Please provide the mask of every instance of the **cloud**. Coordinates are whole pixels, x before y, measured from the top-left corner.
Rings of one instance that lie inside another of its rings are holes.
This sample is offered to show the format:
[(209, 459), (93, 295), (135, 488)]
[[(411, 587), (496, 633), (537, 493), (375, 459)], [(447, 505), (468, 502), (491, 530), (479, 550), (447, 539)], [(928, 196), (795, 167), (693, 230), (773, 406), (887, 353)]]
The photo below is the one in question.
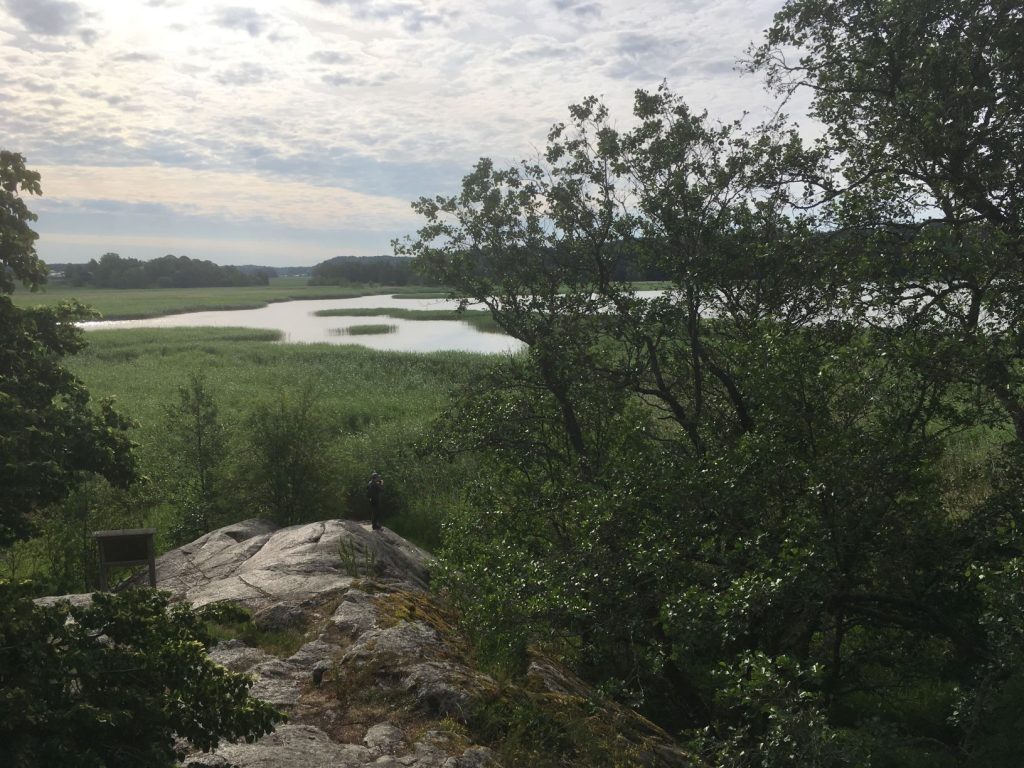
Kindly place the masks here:
[(687, 52), (687, 40), (676, 37), (669, 38), (642, 32), (628, 32), (619, 35), (613, 49), (613, 58), (607, 69), (609, 75), (614, 78), (643, 83), (667, 78), (676, 71)]
[(376, 255), (390, 252), (386, 240), (366, 238), (361, 231), (341, 231), (329, 234), (324, 242), (306, 241), (293, 231), (276, 232), (277, 239), (245, 237), (243, 233), (221, 232), (219, 236), (203, 237), (182, 236), (179, 232), (192, 230), (196, 223), (194, 216), (182, 220), (179, 226), (152, 234), (91, 233), (78, 230), (70, 232), (42, 232), (36, 248), (48, 263), (82, 263), (111, 251), (135, 258), (148, 259), (173, 254), (212, 260), (219, 264), (269, 263), (278, 266), (310, 266), (338, 255), (340, 251), (357, 255)]
[[(326, 213), (311, 214), (325, 193), (346, 218), (338, 189), (362, 193), (404, 214), (407, 199), (454, 191), (480, 154), (506, 165), (542, 151), (548, 126), (566, 116), (565, 108), (591, 93), (602, 94), (621, 126), (629, 125), (633, 90), (654, 87), (664, 78), (695, 107), (723, 119), (761, 109), (767, 99), (757, 78), (739, 78), (729, 66), (770, 21), (779, 0), (653, 0), (642, 6), (623, 0), (304, 0), (290, 3), (268, 0), (137, 0), (119, 5), (112, 0), (0, 0), (0, 62), (9, 76), (0, 80), (5, 143), (46, 167), (186, 168), (305, 185), (289, 192), (287, 207), (301, 221), (329, 219)], [(246, 199), (238, 215), (251, 227), (258, 216), (277, 216), (267, 194), (265, 210)], [(199, 203), (218, 212), (202, 220), (223, 223), (236, 192), (217, 181), (226, 190), (223, 203)], [(119, 233), (142, 208), (104, 214), (109, 231)], [(94, 172), (93, 186), (103, 186), (121, 171)], [(103, 198), (82, 181), (76, 198)], [(101, 34), (91, 48), (79, 36), (88, 28)], [(57, 177), (43, 177), (46, 196), (56, 191)], [(157, 173), (143, 189), (163, 185), (166, 176)], [(185, 195), (172, 199), (176, 210), (185, 210)], [(285, 45), (272, 42), (284, 33), (294, 40)], [(66, 211), (53, 212), (49, 231)], [(208, 177), (192, 175), (196, 188)]]
[(161, 57), (155, 54), (134, 51), (127, 53), (121, 54), (113, 58), (115, 61), (128, 62), (152, 62), (160, 60)]
[(737, 60), (734, 58), (715, 61), (706, 61), (700, 64), (697, 68), (699, 71), (709, 76), (716, 76), (732, 74), (737, 70), (738, 66)]
[(559, 61), (580, 56), (579, 46), (573, 43), (562, 43), (546, 36), (524, 36), (515, 41), (507, 53), (502, 56), (500, 60), (503, 64), (516, 65), (542, 62)]
[(353, 59), (351, 55), (335, 51), (321, 50), (310, 54), (309, 58), (313, 61), (324, 64), (332, 65), (350, 62)]
[(407, 229), (415, 221), (407, 200), (362, 193), (335, 186), (324, 186), (243, 172), (227, 172), (168, 167), (135, 167), (41, 166), (34, 169), (41, 172), (48, 199), (62, 202), (108, 200), (142, 205), (153, 204), (166, 206), (179, 214), (219, 217), (227, 221), (270, 220), (283, 225), (316, 229), (356, 228), (361, 229)]
[(258, 37), (267, 30), (272, 19), (268, 16), (244, 7), (229, 7), (221, 10), (214, 21), (218, 26), (229, 29), (247, 32), (251, 37)]
[(222, 85), (236, 87), (254, 85), (273, 79), (275, 73), (261, 65), (245, 62), (214, 75), (214, 79)]
[(602, 9), (599, 3), (595, 2), (582, 2), (579, 0), (552, 0), (552, 4), (558, 11), (571, 13), (580, 18), (596, 18), (602, 16)]
[(51, 81), (44, 81), (27, 78), (23, 78), (14, 82), (26, 90), (35, 93), (46, 93), (50, 94), (55, 93), (58, 89), (58, 85)]
[(44, 35), (60, 36), (73, 34), (86, 15), (78, 4), (65, 0), (6, 0), (5, 4), (10, 14), (20, 21), (29, 32)]
[(114, 95), (108, 95), (101, 98), (112, 108), (122, 112), (142, 113), (149, 111), (146, 105), (137, 101), (132, 96)]
[(431, 25), (445, 26), (451, 21), (451, 14), (429, 10), (421, 4), (416, 4), (402, 0), (316, 0), (320, 5), (328, 7), (346, 7), (356, 20), (387, 22), (397, 19), (406, 31), (416, 33)]
[(337, 87), (348, 85), (356, 85), (363, 84), (362, 82), (351, 76), (340, 73), (333, 73), (331, 74), (323, 75), (321, 79), (325, 84)]
[(371, 87), (375, 87), (383, 85), (388, 82), (395, 79), (396, 75), (392, 73), (383, 73), (370, 77), (363, 77), (351, 75), (340, 72), (321, 75), (321, 80), (326, 84), (335, 87), (348, 86)]
[(68, 201), (60, 201), (47, 198), (43, 198), (37, 206), (37, 211), (41, 213), (52, 213), (58, 211), (70, 214), (93, 215), (112, 214), (142, 218), (157, 216), (162, 217), (174, 214), (173, 209), (166, 205), (154, 203), (128, 203), (120, 201), (105, 199), (76, 199)]

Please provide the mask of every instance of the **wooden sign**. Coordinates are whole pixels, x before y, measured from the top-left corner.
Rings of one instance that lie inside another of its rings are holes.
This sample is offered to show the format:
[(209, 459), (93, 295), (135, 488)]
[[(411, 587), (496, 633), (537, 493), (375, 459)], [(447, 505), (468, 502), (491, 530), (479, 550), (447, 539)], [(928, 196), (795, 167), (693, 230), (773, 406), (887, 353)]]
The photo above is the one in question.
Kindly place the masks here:
[(99, 547), (100, 559), (100, 590), (108, 591), (108, 574), (112, 568), (148, 565), (150, 586), (156, 587), (156, 576), (154, 542), (155, 528), (98, 531), (93, 533)]

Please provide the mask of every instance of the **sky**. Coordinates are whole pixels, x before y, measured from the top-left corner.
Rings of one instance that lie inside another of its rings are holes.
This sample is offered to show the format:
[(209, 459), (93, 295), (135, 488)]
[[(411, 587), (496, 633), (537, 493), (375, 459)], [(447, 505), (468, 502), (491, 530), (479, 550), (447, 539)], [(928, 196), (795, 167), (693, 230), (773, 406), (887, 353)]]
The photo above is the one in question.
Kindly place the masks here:
[(213, 0), (0, 0), (0, 148), (21, 153), (42, 176), (43, 196), (27, 201), (37, 216), (37, 252), (47, 262), (84, 262), (110, 251), (142, 260), (173, 253), (228, 264), (307, 266), (338, 255), (391, 254), (391, 239), (414, 233), (422, 223), (409, 204), (422, 195), (453, 194), (480, 156), (505, 165), (538, 156), (552, 123), (567, 119), (567, 107), (592, 94), (603, 98), (619, 128), (629, 128), (634, 91), (666, 83), (690, 105), (715, 119), (760, 121), (777, 107), (759, 77), (735, 70), (748, 45), (760, 40), (782, 0), (256, 0), (221, 3)]

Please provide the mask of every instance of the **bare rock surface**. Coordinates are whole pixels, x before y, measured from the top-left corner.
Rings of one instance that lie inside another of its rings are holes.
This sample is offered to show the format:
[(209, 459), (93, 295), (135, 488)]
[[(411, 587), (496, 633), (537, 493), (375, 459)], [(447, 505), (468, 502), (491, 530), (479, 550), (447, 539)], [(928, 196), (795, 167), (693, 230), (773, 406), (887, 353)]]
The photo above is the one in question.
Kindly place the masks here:
[[(334, 520), (279, 529), (268, 521), (253, 519), (220, 528), (157, 559), (157, 585), (196, 607), (223, 602), (238, 603), (253, 612), (243, 639), (226, 639), (210, 650), (211, 659), (254, 678), (252, 693), (288, 714), (288, 721), (255, 743), (223, 744), (214, 752), (188, 754), (182, 765), (188, 768), (362, 768), (501, 768), (499, 756), (485, 744), (473, 743), (470, 726), (475, 705), (499, 697), (502, 686), (475, 668), (444, 604), (427, 592), (431, 556), (389, 530), (374, 531), (359, 522)], [(527, 678), (542, 697), (583, 700), (590, 694), (586, 686), (553, 662), (541, 659), (532, 664)], [(690, 762), (661, 759), (675, 747), (657, 734), (645, 752), (652, 757), (644, 765), (684, 765)]]
[(250, 608), (258, 638), (266, 636), (269, 648), (281, 635), (298, 635), (298, 648), (265, 650), (237, 640), (223, 641), (211, 650), (211, 658), (233, 670), (254, 676), (253, 694), (289, 714), (288, 722), (253, 744), (225, 744), (212, 753), (189, 755), (185, 767), (303, 768), (395, 765), (404, 768), (456, 768), (463, 765), (500, 765), (488, 748), (471, 744), (463, 737), (438, 735), (437, 721), (471, 696), (470, 687), (493, 687), (492, 680), (453, 660), (460, 652), (429, 619), (429, 554), (389, 531), (374, 531), (359, 522), (335, 520), (280, 529), (265, 520), (252, 519), (221, 528), (157, 559), (157, 585), (196, 607), (227, 601)]
[(280, 624), (295, 620), (293, 605), (299, 599), (349, 587), (357, 577), (397, 582), (421, 589), (427, 586), (429, 554), (387, 530), (374, 532), (367, 526), (354, 521), (333, 520), (278, 529), (270, 521), (251, 519), (215, 530), (187, 545), (169, 552), (157, 559), (157, 583), (160, 588), (168, 590), (197, 607), (210, 603), (230, 601), (261, 607), (268, 623)]

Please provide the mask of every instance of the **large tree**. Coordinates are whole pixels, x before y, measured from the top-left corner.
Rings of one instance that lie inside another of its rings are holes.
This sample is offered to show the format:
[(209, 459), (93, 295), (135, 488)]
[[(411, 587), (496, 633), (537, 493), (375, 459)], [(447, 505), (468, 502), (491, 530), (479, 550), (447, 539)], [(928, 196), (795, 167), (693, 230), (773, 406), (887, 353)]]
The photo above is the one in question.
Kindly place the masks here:
[[(543, 160), (503, 169), (481, 160), (456, 196), (420, 200), (414, 207), (427, 219), (418, 239), (404, 246), (430, 275), (490, 308), (498, 323), (529, 348), (473, 384), (440, 427), (441, 448), (481, 452), (481, 471), (448, 525), (444, 575), (482, 639), (502, 654), (536, 641), (574, 660), (584, 674), (688, 737), (719, 765), (853, 764), (885, 751), (894, 761), (970, 759), (986, 737), (963, 716), (949, 726), (958, 690), (972, 713), (985, 684), (1003, 692), (1016, 662), (999, 661), (989, 616), (1020, 638), (1021, 622), (977, 585), (979, 573), (1012, 579), (1021, 513), (1010, 504), (960, 495), (948, 436), (982, 418), (1007, 420), (994, 398), (964, 383), (965, 359), (953, 355), (939, 313), (928, 324), (894, 323), (891, 306), (863, 301), (861, 287), (872, 261), (856, 230), (838, 231), (832, 207), (812, 217), (806, 210), (834, 197), (839, 185), (828, 177), (828, 152), (807, 149), (778, 122), (752, 130), (713, 124), (664, 89), (636, 94), (636, 128), (619, 132), (593, 98), (571, 109), (571, 121), (553, 128)], [(661, 296), (639, 296), (614, 278), (622, 261), (655, 267), (671, 279)], [(1006, 717), (1013, 701), (993, 696), (984, 705)], [(886, 257), (906, 246), (888, 232)]]
[(911, 325), (946, 338), (947, 346), (935, 345), (933, 356), (944, 359), (945, 374), (986, 388), (1013, 421), (1018, 440), (1024, 440), (1024, 67), (1024, 8), (1013, 0), (952, 0), (935, 4), (926, 0), (789, 0), (778, 13), (763, 45), (754, 51), (750, 65), (766, 72), (770, 84), (784, 94), (810, 90), (812, 114), (824, 124), (823, 146), (834, 159), (837, 174), (829, 196), (829, 225), (835, 233), (855, 233), (845, 244), (861, 246), (861, 280), (870, 280), (878, 287), (871, 300), (875, 315), (890, 325)]
[(87, 388), (64, 366), (64, 358), (82, 348), (84, 340), (75, 323), (91, 315), (83, 306), (71, 302), (55, 308), (17, 308), (9, 296), (18, 282), (34, 291), (46, 281), (46, 267), (35, 252), (36, 233), (29, 226), (36, 218), (25, 203), (24, 196), (40, 194), (39, 174), (26, 168), (23, 156), (5, 151), (0, 152), (0, 483), (5, 491), (0, 496), (0, 547), (32, 532), (31, 516), (35, 511), (60, 501), (84, 478), (96, 474), (118, 485), (127, 485), (136, 477), (127, 423), (106, 401), (94, 409)]
[[(17, 768), (45, 765), (96, 766), (170, 766), (179, 755), (179, 737), (207, 751), (224, 738), (258, 738), (283, 717), (268, 705), (248, 696), (251, 680), (213, 663), (205, 653), (212, 643), (201, 618), (185, 605), (169, 606), (167, 595), (150, 590), (132, 590), (118, 596), (95, 595), (91, 606), (39, 605), (29, 599), (27, 585), (0, 580), (0, 764)], [(21, 155), (0, 151), (0, 387), (0, 546), (33, 533), (33, 514), (66, 498), (86, 478), (97, 475), (122, 486), (135, 480), (135, 466), (127, 433), (129, 424), (106, 403), (94, 410), (85, 386), (64, 367), (63, 358), (83, 347), (82, 333), (74, 323), (91, 314), (78, 304), (49, 309), (18, 309), (9, 296), (17, 281), (34, 290), (45, 281), (46, 269), (33, 248), (37, 236), (29, 224), (36, 219), (21, 196), (40, 193), (39, 175), (27, 169)]]

